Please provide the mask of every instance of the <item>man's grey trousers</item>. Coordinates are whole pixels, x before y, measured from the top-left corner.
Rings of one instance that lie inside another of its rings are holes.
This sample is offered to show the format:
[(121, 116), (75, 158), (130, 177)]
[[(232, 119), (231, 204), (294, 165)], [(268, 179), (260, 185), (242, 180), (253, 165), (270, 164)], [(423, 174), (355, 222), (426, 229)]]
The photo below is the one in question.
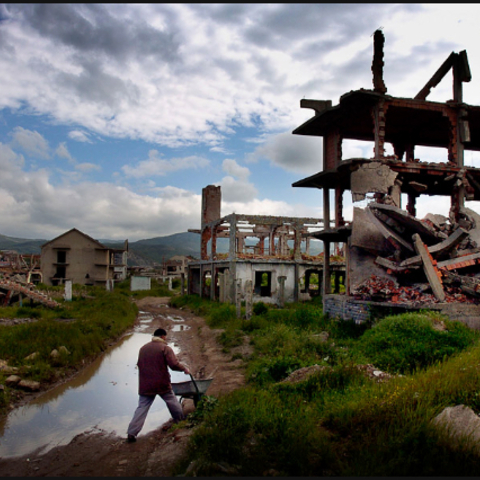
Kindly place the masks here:
[[(149, 410), (155, 399), (156, 395), (139, 395), (139, 401), (133, 417), (128, 427), (127, 434), (132, 435), (136, 437), (142, 428)], [(182, 407), (174, 393), (172, 391), (159, 395), (165, 402), (170, 413), (176, 423), (184, 419), (185, 418)]]

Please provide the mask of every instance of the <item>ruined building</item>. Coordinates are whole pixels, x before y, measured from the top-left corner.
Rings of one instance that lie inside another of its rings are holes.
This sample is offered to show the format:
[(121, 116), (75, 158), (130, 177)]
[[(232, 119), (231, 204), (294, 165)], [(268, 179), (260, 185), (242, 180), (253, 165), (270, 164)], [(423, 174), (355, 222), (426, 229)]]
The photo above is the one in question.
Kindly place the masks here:
[[(245, 298), (253, 302), (259, 301), (281, 305), (287, 302), (309, 299), (319, 293), (317, 279), (321, 277), (322, 262), (323, 255), (311, 255), (310, 244), (314, 233), (322, 228), (322, 220), (317, 218), (302, 218), (292, 217), (233, 214), (221, 217), (221, 188), (211, 185), (202, 189), (202, 205), (201, 230), (188, 230), (201, 235), (201, 260), (188, 263), (188, 294), (195, 294), (224, 302), (237, 303), (238, 298)], [(218, 253), (217, 244), (222, 239), (227, 239), (228, 244), (227, 253)], [(335, 267), (339, 272), (343, 272), (344, 264), (340, 262)]]
[(80, 231), (74, 228), (41, 246), (41, 269), (43, 277), (43, 282), (47, 285), (61, 285), (67, 280), (71, 280), (73, 284), (88, 285), (107, 285), (107, 282), (113, 282), (125, 280), (127, 275), (128, 240), (125, 240), (123, 248), (109, 248)]
[[(373, 88), (351, 91), (341, 96), (337, 106), (329, 100), (301, 100), (300, 107), (314, 109), (315, 115), (292, 132), (297, 135), (310, 135), (323, 137), (323, 170), (294, 183), (294, 187), (316, 188), (323, 191), (324, 229), (314, 235), (323, 241), (326, 252), (334, 243), (345, 245), (346, 268), (345, 295), (335, 295), (331, 288), (332, 267), (328, 255), (324, 255), (323, 272), (324, 311), (345, 318), (364, 319), (373, 305), (403, 308), (438, 308), (453, 317), (471, 318), (472, 323), (480, 320), (478, 305), (480, 290), (480, 217), (465, 205), (467, 201), (480, 200), (480, 169), (464, 166), (464, 151), (480, 151), (480, 108), (463, 102), (462, 84), (471, 80), (466, 51), (451, 54), (427, 83), (413, 98), (401, 98), (388, 95), (383, 76), (384, 35), (379, 29), (374, 35), (374, 50), (372, 66)], [(420, 195), (449, 197), (451, 208), (443, 215), (430, 215), (423, 219), (416, 218), (416, 202)], [(367, 141), (374, 145), (372, 158), (342, 158), (342, 143), (344, 139)], [(430, 92), (450, 71), (453, 77), (453, 98), (443, 103), (426, 100)], [(445, 162), (426, 163), (415, 154), (415, 146), (440, 147), (445, 154)], [(344, 220), (343, 196), (350, 192), (354, 206), (352, 221)], [(355, 202), (366, 198), (370, 202), (363, 208), (355, 206)], [(387, 146), (392, 147), (393, 154), (386, 155)]]

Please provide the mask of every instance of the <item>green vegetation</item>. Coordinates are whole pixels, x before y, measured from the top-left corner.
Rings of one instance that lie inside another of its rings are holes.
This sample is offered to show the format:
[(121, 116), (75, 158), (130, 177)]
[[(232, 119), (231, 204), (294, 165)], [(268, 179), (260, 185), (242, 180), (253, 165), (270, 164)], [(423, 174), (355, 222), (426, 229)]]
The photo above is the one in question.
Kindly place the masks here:
[[(74, 289), (78, 294), (69, 302), (62, 302), (61, 308), (51, 309), (41, 306), (0, 307), (0, 318), (35, 318), (36, 322), (22, 323), (11, 326), (0, 325), (0, 359), (7, 361), (9, 366), (18, 368), (22, 378), (37, 381), (46, 382), (57, 379), (67, 370), (81, 365), (83, 359), (97, 355), (104, 350), (111, 339), (116, 338), (133, 325), (138, 311), (136, 305), (131, 302), (130, 295), (121, 289), (109, 292), (99, 287), (89, 287), (87, 296), (85, 287), (75, 285)], [(0, 411), (4, 410), (10, 399), (11, 391), (6, 387), (0, 394)], [(48, 287), (52, 292), (63, 293), (63, 287)], [(0, 372), (0, 383), (4, 385), (7, 374)], [(56, 348), (60, 355), (54, 358), (50, 354)], [(24, 358), (38, 351), (34, 359), (28, 360)], [(68, 352), (60, 351), (61, 346), (66, 347)]]
[[(202, 412), (202, 422), (192, 436), (187, 457), (178, 467), (179, 474), (193, 461), (196, 476), (221, 475), (226, 466), (240, 476), (417, 476), (438, 475), (473, 476), (478, 474), (480, 459), (466, 443), (455, 450), (446, 436), (432, 428), (430, 421), (446, 407), (463, 404), (480, 413), (480, 353), (479, 334), (460, 323), (451, 321), (437, 313), (424, 312), (385, 317), (368, 326), (324, 317), (318, 300), (309, 304), (292, 304), (281, 310), (267, 305), (255, 306), (251, 320), (236, 319), (235, 307), (193, 297), (175, 297), (171, 303), (189, 307), (205, 317), (210, 325), (223, 330), (218, 339), (233, 358), (238, 358), (235, 347), (249, 342), (253, 352), (244, 358), (248, 385), (220, 398), (213, 408)], [(393, 376), (388, 382), (377, 383), (358, 368), (357, 364), (371, 364)], [(282, 381), (296, 369), (313, 365), (321, 366), (316, 372), (296, 383)]]

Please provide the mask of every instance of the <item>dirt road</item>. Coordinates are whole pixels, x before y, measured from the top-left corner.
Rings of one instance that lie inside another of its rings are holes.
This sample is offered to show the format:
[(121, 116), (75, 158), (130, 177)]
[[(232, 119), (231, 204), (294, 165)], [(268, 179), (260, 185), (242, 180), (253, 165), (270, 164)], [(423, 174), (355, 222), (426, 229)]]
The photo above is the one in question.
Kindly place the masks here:
[[(67, 445), (54, 448), (43, 455), (30, 454), (24, 457), (16, 457), (12, 459), (0, 459), (0, 476), (20, 476), (24, 477), (43, 476), (137, 476), (172, 476), (172, 466), (183, 456), (192, 429), (187, 428), (170, 431), (171, 421), (150, 433), (139, 437), (136, 443), (126, 444), (125, 438), (101, 431), (86, 432), (77, 436)], [(241, 360), (231, 361), (232, 354), (225, 354), (215, 339), (220, 331), (210, 329), (203, 319), (184, 309), (179, 310), (168, 307), (168, 298), (148, 297), (137, 302), (140, 311), (148, 312), (154, 315), (154, 319), (146, 332), (151, 333), (160, 326), (168, 331), (168, 341), (180, 347), (179, 359), (189, 366), (195, 378), (205, 378), (214, 377), (207, 394), (218, 397), (243, 385), (244, 379)], [(187, 414), (194, 410), (193, 401), (184, 399), (184, 410)], [(176, 317), (183, 317), (184, 330), (174, 329)]]

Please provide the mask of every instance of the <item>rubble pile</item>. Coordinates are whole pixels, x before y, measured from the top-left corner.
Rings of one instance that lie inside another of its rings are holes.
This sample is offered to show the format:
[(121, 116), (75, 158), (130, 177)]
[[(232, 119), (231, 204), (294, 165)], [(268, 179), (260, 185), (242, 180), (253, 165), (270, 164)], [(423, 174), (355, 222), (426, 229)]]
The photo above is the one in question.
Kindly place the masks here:
[[(430, 287), (425, 284), (421, 284), (414, 286), (399, 286), (397, 282), (384, 277), (372, 275), (371, 277), (361, 284), (356, 286), (352, 293), (357, 300), (369, 300), (382, 302), (389, 302), (399, 304), (407, 304), (413, 306), (418, 306), (422, 304), (437, 303), (440, 301), (432, 294), (424, 291)], [(477, 303), (475, 299), (461, 292), (458, 287), (444, 286), (445, 296), (445, 302), (450, 303), (454, 302), (473, 303)]]
[[(375, 251), (370, 250), (374, 266), (382, 268), (386, 275), (379, 275), (378, 270), (362, 281), (352, 286), (352, 294), (356, 299), (407, 304), (414, 306), (432, 303), (480, 303), (480, 216), (470, 209), (462, 209), (460, 220), (455, 223), (445, 216), (429, 214), (422, 221), (393, 205), (370, 203), (366, 210), (370, 231), (375, 230), (377, 235), (383, 239)], [(364, 259), (369, 255), (366, 249)]]

